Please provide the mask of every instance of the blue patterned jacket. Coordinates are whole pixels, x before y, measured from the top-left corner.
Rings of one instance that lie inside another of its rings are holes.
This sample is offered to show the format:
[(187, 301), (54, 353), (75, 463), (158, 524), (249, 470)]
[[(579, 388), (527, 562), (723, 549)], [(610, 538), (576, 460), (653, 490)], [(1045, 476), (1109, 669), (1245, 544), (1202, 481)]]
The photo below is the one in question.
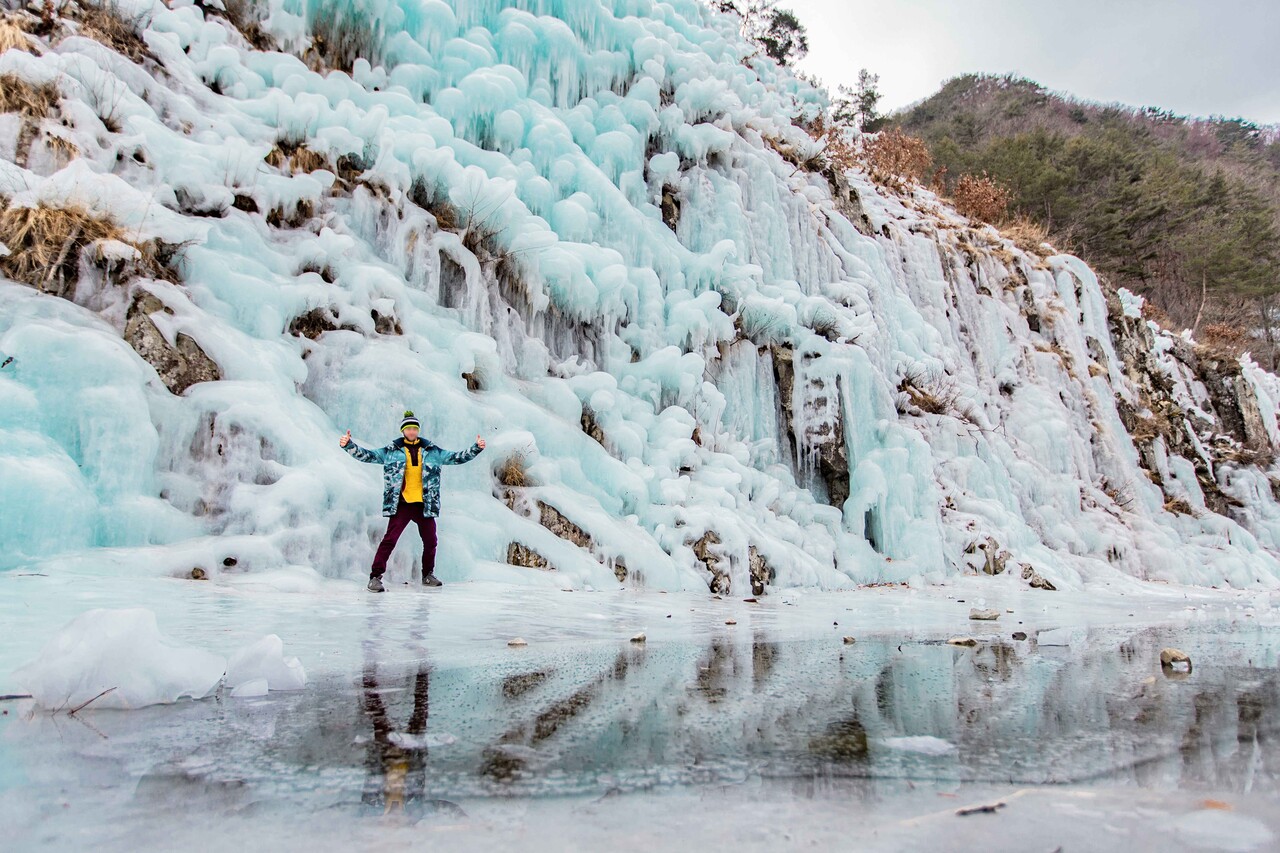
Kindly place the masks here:
[[(350, 441), (344, 449), (358, 461), (383, 465), (384, 487), (382, 514), (387, 517), (394, 515), (404, 486), (404, 479), (407, 462), (404, 449), (404, 438), (400, 437), (385, 447), (372, 450), (359, 447), (354, 441)], [(423, 510), (426, 517), (437, 517), (440, 511), (440, 466), (466, 463), (482, 452), (477, 444), (464, 451), (449, 452), (424, 439), (420, 439), (423, 476)]]

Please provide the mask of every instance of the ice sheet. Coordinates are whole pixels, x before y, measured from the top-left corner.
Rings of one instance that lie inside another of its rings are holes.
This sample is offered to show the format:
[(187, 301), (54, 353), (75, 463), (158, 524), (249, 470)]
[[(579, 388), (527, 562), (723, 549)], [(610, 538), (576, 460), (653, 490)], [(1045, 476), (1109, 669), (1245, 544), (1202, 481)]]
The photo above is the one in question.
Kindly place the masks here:
[[(1121, 839), (1137, 850), (1197, 850), (1212, 832), (1219, 849), (1266, 850), (1278, 828), (1274, 719), (1280, 718), (1280, 623), (1270, 596), (1150, 585), (1003, 596), (982, 578), (924, 591), (896, 588), (810, 594), (782, 601), (709, 600), (698, 594), (531, 590), (491, 583), (463, 583), (427, 593), (400, 585), (373, 597), (353, 582), (333, 582), (319, 592), (242, 592), (161, 579), (80, 577), (76, 586), (86, 607), (142, 596), (163, 604), (161, 626), (179, 641), (209, 635), (230, 651), (257, 640), (268, 623), (284, 647), (309, 660), (307, 690), (193, 701), (132, 711), (86, 710), (72, 720), (8, 701), (0, 721), (0, 803), (21, 849), (57, 849), (90, 829), (100, 850), (162, 849), (189, 842), (217, 850), (294, 843), (325, 849), (430, 840), (446, 849), (551, 849), (607, 843), (626, 850), (648, 849), (658, 826), (714, 848), (772, 849), (790, 842), (837, 846), (854, 813), (863, 847), (888, 850), (959, 839), (1006, 851), (1044, 842), (1106, 847)], [(57, 578), (10, 577), (0, 598), (0, 618), (21, 637), (44, 632), (39, 606), (61, 584)], [(945, 638), (970, 627), (969, 607), (980, 598), (1008, 613), (978, 634), (975, 648), (948, 647)], [(1196, 662), (1193, 674), (1164, 673), (1158, 651), (1169, 644), (1186, 650)], [(1036, 646), (1035, 630), (1076, 627), (1082, 639), (1068, 648)], [(956, 817), (958, 807), (1006, 802), (996, 814)], [(57, 823), (44, 816), (65, 799)], [(529, 645), (507, 647), (517, 632)]]

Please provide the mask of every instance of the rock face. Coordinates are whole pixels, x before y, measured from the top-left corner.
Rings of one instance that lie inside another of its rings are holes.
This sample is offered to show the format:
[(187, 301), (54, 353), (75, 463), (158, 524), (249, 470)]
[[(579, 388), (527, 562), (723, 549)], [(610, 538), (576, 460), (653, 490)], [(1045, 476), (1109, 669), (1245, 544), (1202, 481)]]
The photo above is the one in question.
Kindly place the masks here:
[(507, 563), (512, 565), (548, 571), (554, 570), (547, 559), (533, 549), (518, 542), (509, 543), (506, 559)]
[[(589, 534), (549, 503), (536, 499), (531, 502), (526, 496), (524, 487), (505, 485), (498, 489), (508, 507), (521, 514), (530, 515), (535, 512), (539, 523), (554, 535), (595, 555), (595, 544)], [(520, 542), (513, 542), (508, 545), (506, 560), (509, 564), (542, 570), (556, 570), (555, 566), (544, 556), (533, 548)], [(619, 583), (626, 579), (626, 562), (620, 559), (614, 559), (614, 573)]]
[(1005, 571), (1007, 561), (1013, 556), (1006, 550), (1001, 548), (994, 539), (988, 537), (982, 541), (971, 543), (964, 552), (968, 555), (980, 555), (978, 566), (982, 572), (988, 575), (998, 575)]
[(827, 378), (808, 376), (797, 390), (795, 356), (792, 347), (773, 345), (770, 349), (777, 387), (777, 397), (785, 424), (794, 464), (798, 472), (813, 471), (825, 488), (828, 504), (841, 508), (850, 493), (850, 478), (840, 390)]
[(204, 353), (194, 339), (182, 332), (176, 335), (174, 344), (170, 345), (149, 315), (169, 311), (154, 295), (140, 290), (128, 310), (124, 333), (125, 339), (141, 357), (154, 367), (166, 387), (176, 395), (181, 395), (187, 388), (199, 382), (216, 381), (222, 378), (218, 365)]
[(777, 574), (760, 553), (756, 546), (752, 545), (749, 549), (749, 566), (752, 594), (756, 596), (764, 595), (767, 587), (774, 579)]
[(1049, 581), (1042, 576), (1030, 565), (1024, 564), (1022, 567), (1022, 578), (1027, 581), (1030, 587), (1052, 591), (1056, 590), (1056, 587)]
[(731, 581), (727, 559), (720, 554), (715, 547), (721, 544), (720, 537), (713, 531), (708, 530), (694, 542), (692, 546), (695, 557), (704, 566), (708, 576), (708, 587), (712, 593), (720, 595), (728, 595), (731, 591)]
[(541, 524), (557, 536), (587, 550), (591, 550), (594, 544), (591, 538), (582, 528), (570, 521), (556, 508), (542, 501), (538, 501), (539, 519)]
[(1223, 490), (1215, 473), (1222, 464), (1269, 464), (1276, 452), (1264, 421), (1253, 385), (1246, 379), (1239, 359), (1166, 333), (1159, 342), (1149, 323), (1124, 306), (1119, 295), (1108, 292), (1108, 319), (1122, 369), (1137, 391), (1136, 404), (1117, 393), (1116, 408), (1137, 449), (1144, 472), (1166, 495), (1166, 509), (1191, 514), (1185, 487), (1169, 482), (1168, 454), (1187, 460), (1193, 466), (1196, 482), (1208, 510), (1231, 517), (1242, 502)]

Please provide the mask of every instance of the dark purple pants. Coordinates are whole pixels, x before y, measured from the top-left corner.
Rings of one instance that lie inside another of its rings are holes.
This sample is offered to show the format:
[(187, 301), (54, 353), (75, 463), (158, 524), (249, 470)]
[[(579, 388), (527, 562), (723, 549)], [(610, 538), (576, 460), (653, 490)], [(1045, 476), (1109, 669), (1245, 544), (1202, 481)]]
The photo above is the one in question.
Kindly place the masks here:
[(407, 503), (401, 499), (393, 516), (389, 518), (387, 530), (377, 549), (371, 570), (371, 576), (380, 577), (385, 573), (388, 560), (399, 538), (405, 529), (411, 522), (416, 524), (424, 546), (422, 567), (424, 577), (434, 574), (437, 539), (435, 517), (424, 517), (422, 503)]

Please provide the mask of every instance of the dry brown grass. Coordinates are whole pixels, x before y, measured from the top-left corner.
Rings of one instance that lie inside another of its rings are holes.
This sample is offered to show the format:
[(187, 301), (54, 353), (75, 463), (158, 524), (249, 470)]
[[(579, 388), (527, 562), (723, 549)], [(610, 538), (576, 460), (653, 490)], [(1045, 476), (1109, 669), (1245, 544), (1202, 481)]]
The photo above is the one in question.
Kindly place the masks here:
[(531, 484), (527, 471), (527, 462), (523, 453), (514, 453), (505, 459), (497, 472), (499, 484), (510, 487), (524, 487)]
[(838, 123), (830, 122), (820, 114), (813, 121), (797, 125), (816, 141), (822, 143), (822, 148), (806, 156), (790, 145), (773, 136), (765, 136), (765, 143), (798, 170), (813, 172), (826, 172), (830, 170), (843, 172), (859, 165), (860, 161), (857, 147), (849, 141), (846, 129)]
[(66, 164), (80, 156), (81, 151), (73, 141), (57, 133), (46, 132), (44, 136), (44, 142), (60, 164)]
[(821, 158), (816, 156), (807, 158), (792, 146), (775, 137), (766, 136), (763, 141), (786, 161), (796, 167), (797, 170), (817, 171), (821, 166)]
[(815, 126), (817, 137), (824, 143), (823, 156), (829, 168), (842, 172), (856, 167), (860, 163), (857, 146), (849, 138), (845, 129), (837, 124), (826, 124), (820, 116)]
[(1197, 337), (1200, 344), (1212, 352), (1227, 355), (1232, 358), (1237, 358), (1257, 343), (1246, 328), (1234, 324), (1217, 322), (1208, 324), (1201, 329)]
[(58, 104), (59, 92), (56, 85), (50, 83), (35, 85), (13, 74), (0, 75), (0, 113), (16, 112), (31, 120), (37, 121), (47, 115)]
[(993, 256), (997, 258), (1005, 267), (1012, 267), (1016, 262), (1016, 256), (1010, 251), (1003, 247), (998, 247), (993, 250)]
[(1045, 249), (1041, 244), (1048, 242), (1049, 232), (1042, 224), (1026, 218), (1018, 217), (999, 225), (999, 230), (1002, 235), (1011, 240), (1022, 250), (1039, 256), (1045, 254)]
[(944, 165), (940, 165), (935, 170), (927, 182), (927, 186), (939, 196), (944, 196), (946, 188), (946, 176), (948, 172), (948, 168)]
[(280, 139), (264, 159), (268, 164), (281, 169), (287, 167), (292, 174), (309, 173), (322, 170), (334, 171), (333, 167), (326, 156), (310, 149), (303, 143), (294, 143)]
[(79, 22), (79, 34), (98, 41), (135, 62), (154, 58), (141, 35), (141, 31), (147, 25), (144, 18), (130, 16), (111, 0), (100, 0), (96, 2), (81, 2), (71, 16)]
[(410, 189), (410, 200), (431, 214), (435, 218), (437, 226), (440, 230), (459, 231), (463, 228), (462, 215), (443, 192), (428, 186), (424, 181), (416, 181)]
[(1175, 328), (1175, 322), (1169, 314), (1158, 306), (1148, 299), (1144, 301), (1142, 308), (1142, 314), (1144, 319), (1152, 321), (1156, 323), (1162, 328), (1171, 330)]
[(921, 139), (909, 135), (897, 128), (892, 128), (862, 142), (858, 157), (874, 181), (886, 186), (901, 189), (912, 183), (919, 183), (929, 171), (932, 165), (932, 157), (925, 142)]
[(275, 228), (288, 228), (295, 229), (303, 227), (312, 217), (315, 213), (315, 204), (309, 199), (303, 199), (292, 205), (286, 204), (274, 207), (267, 213), (265, 218), (268, 225)]
[(1160, 435), (1160, 426), (1156, 419), (1151, 417), (1135, 416), (1135, 425), (1130, 431), (1130, 437), (1137, 446), (1151, 441)]
[(10, 254), (0, 259), (0, 271), (14, 280), (24, 282), (40, 289), (61, 292), (77, 279), (80, 256), (84, 248), (100, 240), (116, 240), (134, 247), (141, 255), (135, 271), (156, 278), (172, 278), (168, 263), (162, 256), (166, 249), (153, 242), (133, 239), (118, 224), (78, 206), (54, 207), (41, 205), (33, 208), (9, 208), (0, 213), (0, 241), (8, 247)]
[(956, 211), (969, 218), (989, 223), (999, 222), (1005, 216), (1010, 200), (1010, 192), (984, 172), (980, 175), (965, 174), (960, 177), (953, 188), (952, 195)]
[(437, 227), (442, 230), (453, 231), (461, 230), (462, 225), (459, 220), (458, 212), (452, 207), (446, 204), (442, 204), (428, 209), (436, 219)]
[(76, 278), (79, 255), (83, 247), (97, 240), (111, 239), (128, 242), (122, 229), (108, 219), (96, 216), (80, 207), (59, 208), (40, 206), (32, 208), (10, 208), (0, 213), (0, 240), (10, 249), (10, 255), (0, 259), (0, 267), (9, 277), (43, 289), (61, 274), (63, 280)]
[(29, 39), (26, 32), (15, 17), (3, 14), (0, 18), (0, 53), (15, 49), (31, 53), (39, 54), (40, 50), (36, 44)]
[[(973, 404), (963, 393), (953, 378), (945, 374), (920, 371), (911, 371), (901, 379), (898, 389), (900, 393), (905, 395), (905, 402), (909, 402), (923, 411), (933, 414), (951, 416), (976, 425), (977, 421)], [(900, 404), (899, 411), (905, 413), (905, 408)]]
[(207, 5), (201, 0), (196, 0), (196, 6), (201, 9), (207, 19), (211, 17), (219, 17), (229, 22), (244, 38), (252, 48), (262, 51), (273, 51), (279, 49), (275, 39), (262, 28), (262, 23), (257, 17), (257, 13), (250, 0), (223, 0), (221, 9), (211, 5)]

